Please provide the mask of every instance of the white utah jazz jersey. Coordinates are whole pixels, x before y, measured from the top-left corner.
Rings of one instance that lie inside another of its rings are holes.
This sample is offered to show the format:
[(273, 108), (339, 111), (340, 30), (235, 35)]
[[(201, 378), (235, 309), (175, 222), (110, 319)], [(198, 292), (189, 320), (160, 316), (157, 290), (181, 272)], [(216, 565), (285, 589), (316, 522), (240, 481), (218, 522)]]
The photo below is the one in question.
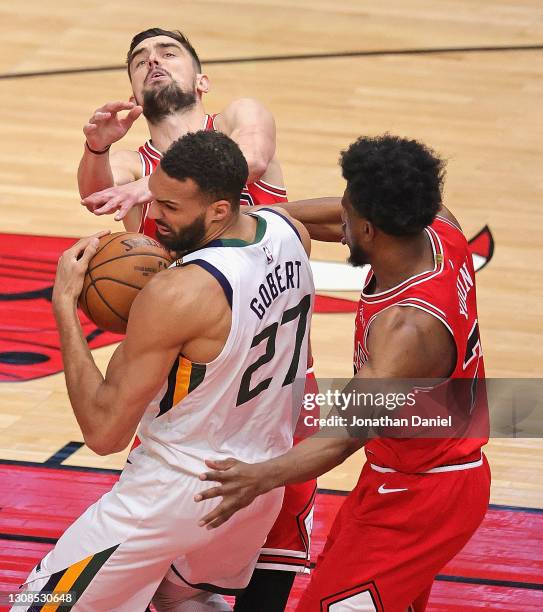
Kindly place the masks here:
[(175, 468), (196, 475), (204, 471), (203, 459), (233, 457), (248, 462), (262, 461), (283, 454), (292, 446), (292, 438), (302, 401), (307, 360), (309, 331), (314, 298), (314, 285), (309, 261), (295, 227), (279, 213), (270, 209), (261, 209), (251, 213), (257, 220), (255, 242), (249, 243), (235, 239), (216, 240), (183, 258), (183, 265), (198, 265), (214, 276), (221, 285), (232, 308), (232, 322), (229, 336), (220, 355), (208, 364), (194, 363), (179, 355), (163, 387), (144, 414), (138, 434), (142, 443), (142, 452), (158, 455)]

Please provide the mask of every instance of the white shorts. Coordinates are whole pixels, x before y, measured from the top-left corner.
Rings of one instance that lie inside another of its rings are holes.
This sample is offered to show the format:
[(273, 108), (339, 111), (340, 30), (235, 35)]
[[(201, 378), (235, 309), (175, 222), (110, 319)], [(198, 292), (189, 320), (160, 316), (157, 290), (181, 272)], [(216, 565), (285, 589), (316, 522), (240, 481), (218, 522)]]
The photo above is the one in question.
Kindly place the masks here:
[(211, 486), (197, 478), (175, 470), (158, 459), (147, 455), (141, 447), (130, 454), (131, 463), (127, 464), (115, 486), (70, 526), (51, 550), (31, 573), (24, 584), (25, 591), (62, 592), (75, 591), (78, 599), (73, 611), (106, 612), (133, 612), (144, 611), (165, 576), (172, 582), (221, 593), (236, 593), (249, 583), (260, 549), (281, 507), (283, 491), (278, 489), (260, 497), (217, 529), (207, 530), (198, 526), (197, 522), (217, 505), (218, 500), (208, 500), (198, 503), (193, 500), (195, 494)]

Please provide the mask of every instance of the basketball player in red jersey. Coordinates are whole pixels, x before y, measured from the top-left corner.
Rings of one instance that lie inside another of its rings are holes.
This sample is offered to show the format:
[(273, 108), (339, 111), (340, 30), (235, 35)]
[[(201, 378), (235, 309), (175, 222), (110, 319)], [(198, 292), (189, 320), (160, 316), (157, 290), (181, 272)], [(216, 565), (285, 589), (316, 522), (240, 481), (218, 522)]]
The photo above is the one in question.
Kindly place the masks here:
[[(256, 100), (246, 98), (233, 101), (218, 115), (207, 115), (203, 105), (203, 95), (209, 91), (209, 78), (203, 73), (198, 55), (186, 37), (179, 32), (153, 28), (140, 33), (133, 38), (127, 56), (128, 71), (133, 93), (132, 101), (109, 103), (96, 110), (84, 128), (86, 142), (78, 173), (79, 190), (84, 204), (97, 215), (116, 212), (116, 219), (123, 219), (126, 229), (130, 231), (142, 230), (144, 222), (148, 234), (154, 233), (153, 223), (146, 218), (150, 195), (147, 178), (156, 167), (162, 155), (173, 142), (185, 134), (203, 129), (215, 129), (229, 135), (240, 147), (249, 165), (248, 184), (242, 195), (242, 204), (271, 204), (287, 201), (281, 169), (275, 154), (275, 126), (272, 114)], [(109, 147), (124, 136), (141, 113), (145, 116), (151, 137), (137, 152), (124, 150), (109, 154)], [(117, 113), (127, 110), (128, 114), (122, 119)]]
[[(134, 102), (107, 104), (96, 111), (84, 129), (86, 143), (78, 174), (79, 189), (85, 205), (97, 214), (117, 212), (116, 218), (122, 219), (126, 229), (156, 237), (156, 222), (147, 215), (150, 205), (149, 176), (157, 167), (164, 153), (174, 141), (186, 133), (201, 130), (216, 130), (227, 134), (238, 144), (248, 162), (249, 177), (241, 198), (241, 205), (270, 205), (287, 202), (280, 165), (275, 155), (275, 124), (272, 116), (257, 100), (243, 99), (234, 101), (219, 115), (206, 114), (203, 104), (203, 95), (209, 90), (209, 79), (203, 72), (197, 52), (182, 33), (153, 28), (137, 34), (132, 40), (127, 56), (128, 72), (133, 90)], [(309, 553), (316, 480), (286, 487), (282, 510), (267, 539), (250, 585), (236, 601), (236, 612), (252, 612), (265, 601), (267, 606), (261, 611), (279, 612), (284, 608), (296, 573), (309, 571)], [(124, 136), (142, 112), (147, 122), (151, 138), (135, 152), (125, 150), (109, 154), (109, 147)], [(307, 379), (308, 391), (317, 385), (310, 366)], [(121, 111), (129, 111), (124, 119), (117, 116)]]
[[(354, 437), (352, 429), (342, 428), (327, 437), (313, 436), (273, 461), (250, 465), (231, 460), (207, 463), (212, 470), (200, 478), (222, 483), (196, 496), (196, 501), (221, 495), (222, 503), (201, 522), (211, 528), (219, 526), (258, 495), (276, 486), (316, 477), (334, 467), (364, 444), (367, 459), (356, 487), (347, 498), (334, 523), (310, 583), (298, 607), (298, 612), (346, 612), (364, 610), (399, 612), (425, 610), (434, 577), (447, 562), (462, 549), (482, 521), (489, 503), (490, 471), (481, 449), (488, 437), (483, 361), (478, 326), (473, 264), (466, 240), (454, 216), (441, 205), (443, 162), (420, 142), (388, 136), (358, 139), (342, 156), (341, 163), (347, 186), (342, 201), (343, 232), (353, 265), (371, 264), (371, 271), (361, 295), (356, 321), (353, 388), (372, 389), (372, 380), (438, 378), (446, 381), (422, 394), (430, 397), (444, 388), (454, 391), (469, 386), (471, 392), (462, 396), (460, 408), (465, 420), (464, 435), (455, 437), (366, 438), (364, 429)], [(444, 407), (452, 413), (458, 407), (459, 395), (448, 396)], [(330, 222), (331, 201), (318, 203)], [(365, 417), (377, 416), (378, 410), (371, 408), (357, 413)]]

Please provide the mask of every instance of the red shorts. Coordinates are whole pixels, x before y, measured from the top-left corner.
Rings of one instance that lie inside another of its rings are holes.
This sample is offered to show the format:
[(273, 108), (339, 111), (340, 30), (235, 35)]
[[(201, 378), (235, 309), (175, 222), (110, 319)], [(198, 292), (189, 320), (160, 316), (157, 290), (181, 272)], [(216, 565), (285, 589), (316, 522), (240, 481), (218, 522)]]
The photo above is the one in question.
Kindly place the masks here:
[(322, 553), (319, 557), (310, 583), (297, 608), (297, 612), (352, 612), (356, 611), (403, 612), (410, 606), (417, 612), (425, 609), (434, 577), (467, 543), (483, 519), (488, 505), (490, 485), (490, 471), (485, 456), (479, 467), (437, 473), (407, 474), (396, 472), (379, 472), (366, 463), (355, 488), (346, 499), (333, 525)]
[[(317, 484), (315, 479), (305, 483), (295, 484), (286, 486), (281, 510), (268, 536), (257, 563), (257, 568), (309, 573), (310, 561), (310, 542), (313, 519), (313, 513)], [(294, 441), (295, 444), (315, 432), (303, 427), (304, 410), (302, 410)], [(317, 381), (311, 367), (306, 377), (305, 393), (318, 393)]]

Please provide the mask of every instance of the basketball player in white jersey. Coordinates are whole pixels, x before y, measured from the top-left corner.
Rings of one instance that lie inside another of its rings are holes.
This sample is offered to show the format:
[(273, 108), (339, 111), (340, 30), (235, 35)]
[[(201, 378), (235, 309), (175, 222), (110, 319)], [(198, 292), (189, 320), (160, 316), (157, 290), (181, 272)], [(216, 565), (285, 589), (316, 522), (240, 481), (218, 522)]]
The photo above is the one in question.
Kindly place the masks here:
[(182, 263), (154, 277), (140, 293), (131, 308), (126, 337), (112, 357), (105, 377), (98, 371), (81, 331), (75, 307), (89, 262), (97, 247), (96, 236), (82, 240), (61, 256), (52, 300), (61, 338), (67, 386), (72, 406), (87, 445), (103, 456), (126, 448), (137, 428), (141, 445), (132, 451), (118, 483), (74, 523), (28, 577), (24, 588), (31, 592), (74, 591), (77, 597), (74, 612), (143, 612), (152, 597), (157, 610), (229, 610), (219, 593), (234, 593), (248, 585), (260, 548), (281, 507), (282, 490), (263, 496), (220, 530), (202, 531), (197, 524), (216, 502), (198, 505), (192, 500), (205, 485), (198, 478), (210, 456), (218, 460), (231, 456), (252, 463), (275, 457), (289, 450), (303, 391), (314, 288), (308, 256), (311, 241), (302, 225), (275, 210), (261, 208), (250, 214), (240, 214), (239, 197), (249, 171), (238, 145), (221, 133), (201, 131), (185, 135), (168, 151), (149, 182), (154, 196), (150, 213), (157, 223), (159, 240), (170, 249), (183, 254)]
[[(98, 214), (117, 213), (116, 218), (123, 220), (126, 229), (156, 237), (156, 223), (149, 215), (149, 177), (172, 142), (183, 134), (201, 129), (221, 131), (238, 143), (248, 163), (249, 175), (241, 196), (241, 203), (252, 205), (280, 205), (287, 200), (281, 169), (275, 154), (275, 126), (272, 114), (256, 100), (244, 98), (231, 103), (219, 114), (207, 114), (202, 100), (209, 89), (209, 78), (203, 71), (197, 52), (184, 35), (179, 32), (153, 28), (134, 35), (127, 54), (127, 67), (133, 93), (131, 103), (109, 103), (97, 110), (84, 128), (86, 143), (78, 174), (80, 192), (88, 208)], [(264, 612), (280, 612), (286, 603), (295, 573), (309, 571), (310, 536), (316, 480), (289, 486), (286, 491), (282, 511), (264, 546), (254, 579), (244, 594), (237, 599), (236, 612), (253, 612), (252, 592), (259, 601), (264, 591), (270, 606)], [(110, 145), (122, 138), (143, 111), (151, 138), (136, 151), (109, 151)], [(316, 386), (310, 358), (308, 365), (308, 385)], [(128, 111), (124, 119), (119, 115)]]
[[(272, 114), (257, 100), (244, 98), (233, 101), (221, 113), (214, 116), (207, 115), (203, 103), (203, 95), (209, 91), (209, 77), (204, 74), (197, 53), (185, 36), (180, 32), (152, 28), (138, 34), (133, 38), (127, 56), (128, 73), (133, 93), (130, 102), (110, 102), (97, 109), (83, 129), (86, 141), (78, 172), (79, 192), (87, 208), (97, 214), (117, 213), (115, 218), (123, 221), (128, 231), (139, 231), (142, 219), (142, 209), (150, 199), (148, 182), (154, 157), (158, 159), (176, 139), (187, 133), (203, 129), (215, 129), (229, 135), (240, 147), (248, 163), (249, 173), (245, 196), (254, 204), (286, 201), (282, 172), (275, 154), (275, 124)], [(109, 154), (110, 146), (124, 137), (134, 122), (143, 112), (152, 138), (138, 151), (122, 150)], [(123, 119), (118, 114), (124, 111), (129, 111)]]

